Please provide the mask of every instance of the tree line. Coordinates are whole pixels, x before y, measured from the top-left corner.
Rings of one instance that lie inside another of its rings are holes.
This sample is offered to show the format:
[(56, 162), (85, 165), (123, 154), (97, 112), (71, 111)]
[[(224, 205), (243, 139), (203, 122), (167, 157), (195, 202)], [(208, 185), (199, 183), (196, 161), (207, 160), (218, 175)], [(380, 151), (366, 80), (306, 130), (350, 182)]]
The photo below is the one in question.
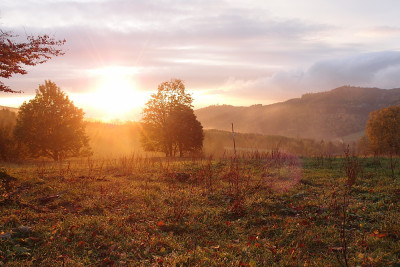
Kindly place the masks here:
[[(88, 156), (92, 154), (89, 144), (89, 139), (85, 132), (84, 113), (82, 109), (76, 107), (64, 92), (54, 83), (46, 80), (44, 85), (40, 85), (36, 92), (35, 98), (22, 104), (17, 116), (10, 111), (4, 110), (0, 111), (0, 156), (2, 160), (9, 160), (27, 156), (34, 157), (48, 157), (58, 161), (73, 156)], [(163, 152), (167, 156), (201, 155), (203, 146), (204, 135), (202, 126), (194, 114), (191, 95), (186, 92), (183, 80), (173, 79), (159, 84), (157, 93), (152, 94), (143, 111), (143, 118), (141, 123), (140, 141), (145, 151)], [(65, 44), (66, 40), (56, 40), (47, 35), (35, 36), (26, 36), (26, 42), (17, 41), (19, 37), (10, 32), (0, 31), (0, 78), (7, 79), (16, 74), (26, 74), (25, 66), (33, 66), (44, 63), (55, 56), (64, 55), (63, 51), (58, 47)], [(376, 155), (389, 155), (392, 163), (393, 156), (400, 156), (400, 106), (391, 106), (371, 113), (366, 126), (366, 136), (362, 138), (358, 144), (359, 151)], [(11, 93), (20, 92), (10, 88), (0, 80), (0, 91)], [(329, 151), (336, 150), (331, 142), (326, 145), (321, 143), (321, 147), (325, 147)], [(295, 144), (301, 152), (304, 147), (304, 141)]]
[[(8, 110), (1, 110), (0, 115), (0, 156), (2, 160), (12, 160), (30, 158), (46, 157), (58, 161), (71, 157), (92, 156), (92, 151), (89, 145), (89, 139), (86, 132), (86, 124), (83, 110), (76, 107), (66, 94), (53, 81), (45, 81), (44, 85), (39, 85), (34, 98), (22, 104), (17, 114)], [(193, 99), (186, 91), (183, 82), (177, 79), (161, 83), (157, 93), (152, 95), (143, 111), (143, 119), (139, 125), (141, 144), (145, 151), (163, 152), (167, 156), (201, 155), (204, 136), (202, 126), (194, 114), (191, 103)]]
[[(57, 161), (70, 157), (85, 156), (92, 155), (86, 130), (83, 110), (74, 106), (65, 93), (54, 83), (47, 81), (36, 90), (35, 98), (23, 104), (19, 109), (18, 115), (8, 110), (0, 110), (0, 160), (7, 161), (28, 158), (47, 157)], [(145, 151), (162, 152), (167, 156), (202, 155), (205, 136), (200, 122), (196, 119), (192, 107), (193, 98), (186, 91), (182, 81), (176, 79), (160, 83), (157, 93), (153, 94), (143, 110), (143, 119), (138, 125), (137, 129), (141, 145)], [(358, 143), (357, 147), (353, 145), (353, 151), (366, 155), (388, 155), (393, 163), (393, 157), (400, 154), (400, 106), (392, 106), (371, 113), (366, 128), (366, 134)], [(306, 139), (298, 139), (275, 136), (265, 136), (254, 134), (238, 134), (237, 139), (244, 149), (262, 150), (281, 149), (294, 154), (306, 156), (333, 155), (341, 155), (344, 149), (344, 144)], [(229, 133), (215, 130), (206, 132), (206, 153), (220, 157), (231, 145), (231, 138)]]

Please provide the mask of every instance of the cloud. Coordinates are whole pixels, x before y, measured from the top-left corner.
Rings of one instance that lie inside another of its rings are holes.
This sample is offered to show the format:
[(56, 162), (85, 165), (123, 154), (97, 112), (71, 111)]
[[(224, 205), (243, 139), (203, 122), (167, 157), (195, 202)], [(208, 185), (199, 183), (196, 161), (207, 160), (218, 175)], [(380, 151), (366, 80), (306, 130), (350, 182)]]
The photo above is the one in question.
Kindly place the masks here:
[[(294, 20), (277, 20), (270, 17), (253, 17), (251, 13), (242, 13), (234, 9), (222, 9), (216, 3), (210, 6), (219, 12), (205, 15), (190, 9), (188, 5), (172, 8), (166, 11), (162, 8), (154, 6), (155, 12), (162, 15), (151, 19), (141, 16), (141, 21), (134, 16), (147, 8), (152, 3), (136, 5), (128, 1), (118, 1), (112, 5), (108, 2), (92, 3), (94, 12), (88, 14), (89, 21), (78, 26), (75, 17), (83, 16), (88, 9), (87, 3), (75, 3), (65, 9), (65, 13), (76, 11), (81, 16), (74, 14), (66, 25), (54, 23), (55, 27), (50, 31), (58, 38), (66, 38), (65, 55), (29, 71), (29, 78), (25, 81), (9, 80), (13, 86), (29, 92), (29, 79), (41, 82), (55, 76), (60, 84), (72, 91), (87, 91), (93, 86), (85, 75), (85, 70), (110, 66), (132, 66), (140, 68), (142, 72), (137, 78), (141, 90), (153, 90), (162, 81), (174, 76), (189, 81), (197, 88), (209, 87), (221, 83), (232, 75), (236, 77), (246, 77), (251, 79), (271, 73), (282, 65), (303, 57), (300, 53), (292, 50), (294, 38), (301, 43), (302, 36), (324, 30), (325, 26), (309, 24)], [(127, 27), (114, 27), (116, 10), (124, 7), (123, 12), (118, 13), (122, 25), (131, 25)], [(34, 33), (49, 30), (38, 27), (32, 27), (24, 30)], [(55, 3), (49, 6), (54, 10), (63, 9), (66, 3)], [(92, 24), (96, 17), (101, 17), (103, 22)], [(176, 16), (179, 22), (171, 22), (167, 19)], [(179, 12), (190, 11), (185, 17)], [(134, 19), (130, 20), (126, 17), (129, 13)], [(136, 20), (141, 22), (135, 26)], [(225, 13), (219, 18), (219, 13)]]
[(307, 82), (312, 81), (317, 85), (324, 86), (344, 84), (347, 84), (359, 86), (394, 87), (399, 85), (397, 83), (398, 79), (391, 79), (391, 82), (383, 81), (380, 77), (382, 72), (384, 72), (394, 67), (396, 68), (400, 66), (400, 52), (394, 51), (381, 51), (383, 52), (365, 53), (350, 57), (319, 62), (313, 65), (305, 74), (305, 79)]
[[(35, 34), (53, 34), (57, 38), (67, 40), (64, 56), (52, 59), (45, 64), (28, 69), (28, 75), (17, 76), (4, 82), (17, 90), (33, 93), (38, 84), (49, 78), (70, 92), (86, 92), (96, 86), (97, 76), (91, 74), (90, 70), (115, 66), (122, 68), (136, 68), (139, 72), (132, 75), (140, 91), (156, 90), (158, 83), (171, 78), (185, 79), (188, 90), (198, 90), (237, 99), (233, 104), (252, 101), (266, 103), (285, 100), (309, 92), (328, 90), (345, 84), (389, 88), (398, 86), (399, 52), (393, 51), (360, 54), (361, 51), (391, 50), (399, 44), (388, 37), (396, 37), (400, 29), (390, 26), (377, 26), (373, 23), (367, 24), (369, 11), (361, 15), (356, 12), (337, 20), (337, 15), (349, 9), (342, 9), (347, 5), (328, 4), (314, 1), (309, 5), (290, 2), (262, 1), (184, 0), (92, 0), (69, 1), (33, 0), (25, 1), (5, 0), (1, 12), (2, 29)], [(361, 39), (357, 35), (360, 29), (367, 29), (378, 37)], [(310, 16), (310, 12), (334, 8), (336, 13), (330, 14), (324, 12)], [(398, 19), (394, 14), (389, 15), (383, 15), (371, 9), (373, 15)], [(391, 25), (391, 20), (378, 20), (383, 25)], [(343, 25), (351, 25), (344, 30)]]
[(400, 71), (400, 52), (396, 51), (380, 51), (382, 52), (364, 53), (347, 57), (316, 62), (309, 68), (305, 70), (297, 69), (286, 71), (280, 71), (270, 76), (251, 80), (236, 79), (232, 77), (225, 82), (215, 94), (230, 94), (238, 97), (242, 97), (246, 96), (254, 99), (274, 101), (282, 101), (291, 98), (299, 97), (304, 93), (325, 91), (345, 85), (368, 87), (376, 87), (385, 89), (400, 88), (400, 77), (398, 74)]
[(373, 38), (379, 37), (384, 36), (382, 37), (388, 36), (388, 37), (392, 36), (396, 37), (400, 36), (400, 27), (386, 26), (375, 26), (377, 27), (372, 27), (365, 30), (360, 33), (360, 35)]

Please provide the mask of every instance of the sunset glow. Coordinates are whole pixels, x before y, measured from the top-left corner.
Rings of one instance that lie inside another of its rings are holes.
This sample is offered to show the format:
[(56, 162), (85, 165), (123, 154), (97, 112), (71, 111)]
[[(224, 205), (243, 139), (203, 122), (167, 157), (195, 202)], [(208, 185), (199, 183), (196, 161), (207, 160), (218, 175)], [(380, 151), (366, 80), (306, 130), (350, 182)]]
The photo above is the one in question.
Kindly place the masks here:
[(247, 0), (0, 0), (0, 266), (323, 266), (400, 266), (400, 0)]
[(138, 91), (134, 76), (137, 70), (131, 68), (113, 67), (105, 67), (107, 68), (98, 69), (89, 71), (89, 75), (97, 76), (98, 81), (94, 89), (90, 92), (82, 94), (73, 94), (72, 98), (78, 103), (86, 103), (85, 105), (89, 107), (89, 112), (94, 110), (97, 115), (99, 113), (98, 118), (104, 121), (108, 121), (118, 119), (126, 119), (132, 112), (137, 111), (143, 108), (149, 96), (148, 92)]
[[(50, 78), (73, 99), (89, 118), (137, 120), (150, 94), (157, 90), (158, 84), (173, 78), (183, 79), (187, 90), (195, 96), (194, 109), (219, 104), (225, 104), (237, 106), (265, 105), (300, 97), (306, 93), (326, 91), (345, 85), (388, 89), (400, 87), (400, 52), (398, 48), (400, 33), (399, 1), (389, 0), (384, 2), (355, 0), (350, 3), (344, 0), (299, 2), (286, 0), (278, 1), (267, 0), (235, 1), (171, 1), (168, 5), (153, 1), (104, 0), (82, 1), (26, 1), (4, 0), (1, 10), (2, 31), (10, 31), (20, 36), (27, 34), (48, 34), (67, 41), (63, 47), (65, 55), (53, 59), (45, 64), (27, 69), (28, 75), (16, 75), (4, 81), (11, 89), (24, 91), (24, 97), (17, 97), (6, 94), (0, 94), (0, 105), (18, 107), (25, 99), (33, 97), (38, 86)], [(209, 12), (201, 12), (206, 6)]]
[(130, 110), (132, 106), (141, 105), (136, 91), (135, 90), (134, 84), (129, 78), (114, 72), (112, 72), (105, 76), (99, 87), (93, 94), (93, 100), (96, 106), (103, 109), (112, 116), (117, 116)]

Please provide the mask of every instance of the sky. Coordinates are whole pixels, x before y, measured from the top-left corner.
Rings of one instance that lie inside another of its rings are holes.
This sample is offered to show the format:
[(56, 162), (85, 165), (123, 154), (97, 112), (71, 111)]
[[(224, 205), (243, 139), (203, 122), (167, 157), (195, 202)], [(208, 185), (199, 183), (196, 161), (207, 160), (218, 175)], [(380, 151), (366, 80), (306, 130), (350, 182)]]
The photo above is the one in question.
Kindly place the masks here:
[(193, 94), (195, 109), (210, 105), (225, 104), (244, 106), (256, 104), (269, 104), (299, 97), (305, 93), (326, 91), (344, 85), (386, 88), (400, 88), (400, 1), (394, 0), (259, 0), (236, 1), (208, 0), (172, 0), (168, 1), (136, 0), (2, 0), (0, 4), (0, 30), (21, 34), (48, 34), (58, 39), (67, 39), (63, 48), (65, 55), (54, 58), (44, 64), (26, 68), (28, 75), (18, 75), (2, 81), (15, 90), (23, 90), (23, 94), (0, 93), (0, 105), (17, 107), (24, 101), (34, 97), (35, 89), (46, 80), (51, 80), (67, 93), (77, 106), (83, 108), (87, 117), (103, 119), (139, 120), (142, 108), (161, 82), (176, 78), (184, 80), (187, 91)]

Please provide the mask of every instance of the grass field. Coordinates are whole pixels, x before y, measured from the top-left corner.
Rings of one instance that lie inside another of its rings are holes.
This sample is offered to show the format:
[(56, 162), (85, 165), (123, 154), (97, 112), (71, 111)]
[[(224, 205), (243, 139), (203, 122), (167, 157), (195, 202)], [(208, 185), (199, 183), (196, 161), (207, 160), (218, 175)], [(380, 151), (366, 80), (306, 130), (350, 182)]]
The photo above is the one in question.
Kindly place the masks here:
[(39, 162), (19, 165), (7, 165), (0, 175), (0, 265), (11, 266), (152, 266), (336, 266), (340, 265), (367, 266), (400, 265), (400, 179), (391, 177), (388, 160), (368, 158), (351, 160), (351, 167), (357, 178), (354, 185), (348, 185), (344, 158), (300, 158), (280, 153), (262, 155), (258, 154), (236, 160), (229, 159), (171, 160), (156, 158), (125, 157), (107, 160), (85, 160), (60, 163)]

